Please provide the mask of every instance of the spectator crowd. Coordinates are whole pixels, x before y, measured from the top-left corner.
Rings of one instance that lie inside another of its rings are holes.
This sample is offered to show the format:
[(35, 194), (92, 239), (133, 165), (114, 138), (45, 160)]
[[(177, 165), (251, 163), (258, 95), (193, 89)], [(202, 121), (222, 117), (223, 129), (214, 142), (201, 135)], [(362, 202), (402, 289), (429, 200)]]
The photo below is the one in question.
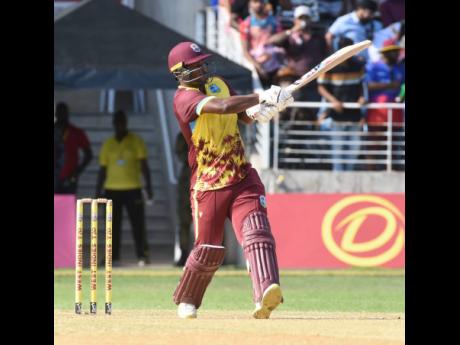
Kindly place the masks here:
[[(318, 128), (352, 133), (338, 137), (340, 143), (348, 141), (359, 144), (360, 137), (353, 134), (366, 128), (369, 133), (370, 140), (386, 140), (385, 136), (372, 136), (373, 132), (380, 133), (387, 130), (386, 123), (389, 122), (387, 108), (366, 110), (365, 103), (385, 103), (404, 102), (405, 88), (405, 0), (220, 0), (212, 2), (228, 11), (230, 21), (228, 25), (239, 31), (244, 56), (254, 66), (264, 88), (277, 84), (287, 83), (298, 78), (338, 49), (367, 39), (373, 42), (370, 48), (365, 50), (307, 85), (295, 97), (296, 101), (325, 102), (332, 103), (332, 107), (316, 111), (312, 115), (312, 109), (301, 110), (287, 109), (282, 115), (281, 120), (304, 120), (316, 122)], [(401, 131), (401, 127), (404, 122), (404, 115), (401, 109), (394, 109), (391, 121), (396, 123), (397, 128), (393, 128), (393, 132)], [(333, 145), (333, 151), (340, 152), (347, 150), (355, 153), (360, 149), (359, 145), (341, 145)], [(331, 168), (335, 170), (354, 170), (357, 166), (353, 164), (334, 163)], [(343, 102), (356, 102), (362, 105), (362, 109), (344, 109)], [(357, 159), (357, 154), (344, 155), (334, 154), (333, 158)], [(378, 170), (383, 167), (368, 165), (367, 169)], [(386, 149), (368, 146), (372, 150)], [(377, 156), (366, 156), (371, 159)]]

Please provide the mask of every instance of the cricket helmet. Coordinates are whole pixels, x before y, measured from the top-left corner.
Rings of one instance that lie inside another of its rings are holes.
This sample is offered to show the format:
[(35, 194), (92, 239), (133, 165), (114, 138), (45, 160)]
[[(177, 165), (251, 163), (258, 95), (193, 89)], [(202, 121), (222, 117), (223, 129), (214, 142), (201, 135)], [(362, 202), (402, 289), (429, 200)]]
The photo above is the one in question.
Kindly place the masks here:
[(168, 65), (170, 72), (174, 73), (176, 71), (189, 65), (206, 59), (212, 55), (210, 54), (204, 54), (202, 50), (196, 43), (190, 42), (181, 42), (171, 49), (168, 56)]

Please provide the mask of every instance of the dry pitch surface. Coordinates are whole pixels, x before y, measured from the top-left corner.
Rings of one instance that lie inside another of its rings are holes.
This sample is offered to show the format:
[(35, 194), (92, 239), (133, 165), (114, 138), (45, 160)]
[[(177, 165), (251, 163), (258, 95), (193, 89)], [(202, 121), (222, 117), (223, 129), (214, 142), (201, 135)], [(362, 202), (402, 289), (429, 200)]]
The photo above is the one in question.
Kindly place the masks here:
[(54, 345), (139, 345), (162, 344), (182, 345), (187, 344), (219, 344), (244, 345), (268, 344), (279, 345), (285, 344), (332, 345), (395, 345), (404, 344), (404, 330), (405, 324), (404, 313), (352, 313), (275, 311), (270, 320), (255, 320), (250, 317), (250, 311), (226, 311), (200, 310), (198, 320), (182, 320), (177, 318), (174, 310), (115, 310), (111, 316), (106, 316), (102, 313), (95, 316), (89, 315), (76, 315), (70, 311), (56, 310), (54, 316)]

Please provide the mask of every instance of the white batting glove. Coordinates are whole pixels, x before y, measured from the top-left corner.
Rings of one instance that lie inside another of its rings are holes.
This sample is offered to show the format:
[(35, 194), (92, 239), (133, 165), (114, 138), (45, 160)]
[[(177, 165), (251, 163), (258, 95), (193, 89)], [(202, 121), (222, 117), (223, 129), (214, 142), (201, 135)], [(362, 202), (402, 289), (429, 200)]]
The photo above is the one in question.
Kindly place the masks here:
[(262, 92), (259, 96), (259, 103), (263, 104), (266, 103), (276, 105), (280, 112), (286, 109), (287, 106), (294, 102), (292, 95), (284, 88), (274, 85), (272, 85), (269, 89)]
[(275, 116), (279, 114), (277, 107), (273, 105), (265, 103), (263, 104), (258, 104), (246, 110), (246, 114), (252, 119), (257, 121), (260, 123), (267, 123)]

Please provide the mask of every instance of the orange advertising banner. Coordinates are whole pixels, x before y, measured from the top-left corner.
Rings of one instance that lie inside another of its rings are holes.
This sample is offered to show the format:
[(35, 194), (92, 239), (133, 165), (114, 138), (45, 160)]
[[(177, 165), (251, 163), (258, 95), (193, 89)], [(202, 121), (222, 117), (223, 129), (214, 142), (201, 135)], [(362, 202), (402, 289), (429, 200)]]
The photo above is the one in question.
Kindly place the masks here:
[(267, 204), (269, 218), (273, 234), (276, 240), (276, 249), (280, 268), (317, 268), (376, 267), (403, 268), (405, 261), (405, 194), (267, 194)]

